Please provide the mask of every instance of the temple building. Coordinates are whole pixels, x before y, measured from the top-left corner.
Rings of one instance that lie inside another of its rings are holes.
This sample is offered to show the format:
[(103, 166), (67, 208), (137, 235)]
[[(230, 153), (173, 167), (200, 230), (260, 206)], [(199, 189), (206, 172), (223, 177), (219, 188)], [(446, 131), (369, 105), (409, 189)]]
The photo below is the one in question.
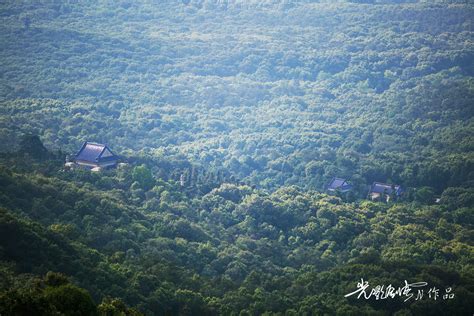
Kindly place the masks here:
[(333, 192), (340, 191), (338, 192), (344, 193), (349, 191), (352, 189), (352, 185), (348, 183), (345, 179), (334, 177), (328, 185), (327, 188), (328, 191)]
[(377, 182), (374, 182), (370, 188), (368, 195), (371, 200), (383, 200), (387, 202), (389, 201), (391, 196), (399, 197), (402, 193), (402, 190), (400, 185), (396, 185)]
[(99, 171), (106, 168), (115, 167), (118, 161), (118, 156), (111, 151), (107, 145), (90, 142), (85, 142), (79, 151), (76, 155), (73, 163), (78, 166), (89, 168), (93, 171)]

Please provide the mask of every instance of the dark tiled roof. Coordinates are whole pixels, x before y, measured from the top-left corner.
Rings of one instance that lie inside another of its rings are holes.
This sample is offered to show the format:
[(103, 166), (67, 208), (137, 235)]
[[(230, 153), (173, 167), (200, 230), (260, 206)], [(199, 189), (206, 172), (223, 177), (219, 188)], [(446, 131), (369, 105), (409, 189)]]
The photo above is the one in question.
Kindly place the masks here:
[(394, 185), (376, 182), (374, 182), (371, 187), (370, 192), (371, 193), (378, 193), (383, 194), (381, 193), (390, 194), (388, 195), (392, 194), (392, 186), (395, 191), (395, 192), (398, 196), (401, 192), (401, 187), (398, 185)]
[[(114, 155), (106, 145), (95, 143), (89, 142), (85, 142), (80, 150), (77, 154), (75, 158), (77, 160), (92, 162), (108, 161), (117, 159), (117, 156)], [(110, 152), (110, 154), (103, 157), (104, 152)]]
[(338, 190), (336, 189), (343, 190), (349, 190), (353, 187), (344, 179), (335, 177), (332, 180), (329, 184), (327, 189), (330, 190)]

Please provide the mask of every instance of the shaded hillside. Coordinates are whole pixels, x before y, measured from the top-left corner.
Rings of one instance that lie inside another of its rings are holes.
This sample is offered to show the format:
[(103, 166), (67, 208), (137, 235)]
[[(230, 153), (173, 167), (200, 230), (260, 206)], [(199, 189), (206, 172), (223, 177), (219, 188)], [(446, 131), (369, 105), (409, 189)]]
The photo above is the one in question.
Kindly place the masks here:
[[(474, 220), (472, 216), (472, 189), (448, 189), (443, 193), (440, 205), (430, 206), (414, 202), (382, 204), (365, 201), (346, 203), (339, 198), (311, 191), (305, 192), (295, 187), (284, 187), (271, 194), (243, 186), (223, 184), (206, 195), (185, 196), (177, 185), (156, 178), (152, 187), (139, 189), (132, 180), (135, 168), (112, 171), (102, 177), (86, 177), (65, 181), (63, 171), (48, 176), (1, 169), (0, 178), (3, 188), (0, 197), (0, 205), (14, 211), (2, 210), (0, 247), (4, 264), (11, 264), (15, 273), (32, 273), (41, 275), (50, 270), (69, 274), (76, 283), (90, 291), (98, 303), (107, 295), (117, 297), (146, 313), (162, 314), (166, 312), (179, 313), (229, 314), (247, 311), (251, 313), (295, 311), (336, 311), (343, 316), (352, 313), (377, 313), (382, 315), (401, 310), (409, 310), (414, 314), (452, 311), (461, 315), (470, 309), (466, 302), (473, 299), (472, 238)], [(443, 291), (451, 286), (455, 299), (430, 303), (426, 300), (403, 302), (404, 297), (384, 301), (345, 299), (344, 295), (354, 291), (360, 278), (379, 284), (402, 286), (405, 281), (425, 281)], [(109, 182), (116, 183), (115, 188), (107, 188)]]

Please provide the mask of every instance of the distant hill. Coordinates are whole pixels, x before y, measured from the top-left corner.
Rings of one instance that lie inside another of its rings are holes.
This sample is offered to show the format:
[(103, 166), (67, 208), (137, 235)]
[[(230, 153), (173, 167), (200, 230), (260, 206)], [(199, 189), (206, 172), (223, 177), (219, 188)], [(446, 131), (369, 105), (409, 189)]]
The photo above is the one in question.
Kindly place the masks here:
[[(470, 43), (473, 8), (470, 4), (417, 4), (378, 6), (300, 2), (280, 2), (292, 5), (253, 9), (239, 6), (243, 2), (192, 2), (188, 4), (151, 3), (140, 5), (127, 1), (118, 6), (67, 4), (34, 5), (2, 3), (2, 78), (0, 83), (2, 143), (14, 145), (23, 133), (38, 133), (49, 146), (75, 152), (84, 140), (93, 140), (110, 144), (121, 150), (181, 153), (198, 164), (230, 173), (248, 183), (271, 189), (293, 184), (321, 191), (333, 176), (352, 178), (363, 197), (366, 185), (376, 181), (391, 181), (407, 186), (432, 186), (439, 195), (446, 187), (466, 184), (473, 169), (472, 152), (472, 91), (473, 48)], [(223, 11), (206, 4), (231, 5), (231, 11)], [(271, 2), (257, 2), (263, 6)]]

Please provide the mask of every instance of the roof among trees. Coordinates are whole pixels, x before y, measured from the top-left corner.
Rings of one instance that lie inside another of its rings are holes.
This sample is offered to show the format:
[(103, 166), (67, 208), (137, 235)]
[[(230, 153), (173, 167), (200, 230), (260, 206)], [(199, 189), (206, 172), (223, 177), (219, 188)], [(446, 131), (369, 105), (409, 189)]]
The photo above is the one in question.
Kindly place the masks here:
[(334, 177), (330, 183), (329, 184), (327, 189), (330, 190), (338, 190), (336, 189), (343, 190), (350, 190), (352, 187), (352, 185), (348, 183), (345, 179), (341, 178)]
[(85, 142), (79, 151), (76, 156), (76, 160), (80, 160), (84, 161), (95, 162), (118, 159), (118, 157), (109, 149), (107, 145), (97, 143), (89, 142)]
[(371, 187), (370, 192), (371, 193), (378, 193), (382, 194), (383, 193), (388, 194), (392, 194), (392, 192), (394, 189), (396, 194), (401, 194), (401, 187), (400, 185), (386, 184), (387, 183), (374, 182)]

